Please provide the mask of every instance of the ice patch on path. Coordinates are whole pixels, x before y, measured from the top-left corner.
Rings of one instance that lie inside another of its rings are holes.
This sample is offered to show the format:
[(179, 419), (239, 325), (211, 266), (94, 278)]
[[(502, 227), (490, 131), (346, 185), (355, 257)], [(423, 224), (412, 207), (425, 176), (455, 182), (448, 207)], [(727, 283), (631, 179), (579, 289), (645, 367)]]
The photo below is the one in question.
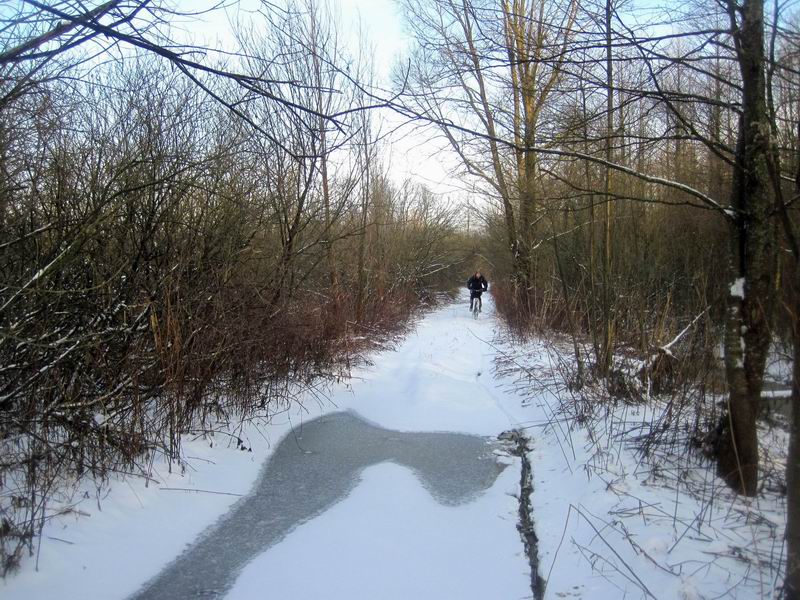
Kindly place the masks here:
[[(422, 488), (410, 470), (391, 463), (383, 463), (364, 471), (359, 485), (349, 497), (322, 516), (298, 528), (280, 544), (270, 549), (246, 567), (227, 599), (238, 600), (266, 597), (306, 600), (322, 598), (329, 600), (351, 600), (357, 598), (379, 598), (383, 600), (434, 599), (485, 600), (489, 598), (511, 599), (530, 597), (528, 569), (515, 526), (517, 502), (512, 494), (518, 491), (518, 469), (505, 469), (490, 490), (472, 503), (451, 507), (441, 506)], [(498, 520), (508, 521), (508, 526), (498, 527)]]
[(188, 600), (206, 596), (217, 597), (229, 589), (244, 566), (269, 547), (282, 541), (295, 527), (317, 516), (327, 521), (330, 507), (343, 500), (358, 484), (360, 472), (374, 464), (391, 461), (412, 469), (422, 485), (439, 504), (455, 506), (471, 501), (491, 486), (504, 468), (493, 459), (492, 446), (483, 438), (455, 433), (413, 433), (392, 431), (371, 425), (352, 413), (336, 413), (317, 418), (288, 435), (279, 444), (252, 492), (244, 498), (191, 548), (184, 553), (134, 596), (134, 600)]

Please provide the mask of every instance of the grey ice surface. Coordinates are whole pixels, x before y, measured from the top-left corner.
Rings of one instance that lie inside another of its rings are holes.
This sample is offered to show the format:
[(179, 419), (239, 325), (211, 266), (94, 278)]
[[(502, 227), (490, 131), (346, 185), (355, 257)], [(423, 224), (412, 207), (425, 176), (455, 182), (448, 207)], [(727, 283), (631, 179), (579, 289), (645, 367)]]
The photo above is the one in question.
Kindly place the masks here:
[(295, 527), (322, 513), (346, 497), (357, 485), (361, 471), (370, 466), (387, 461), (408, 467), (437, 501), (445, 505), (458, 505), (472, 500), (490, 487), (503, 469), (492, 453), (493, 448), (486, 438), (458, 433), (412, 433), (392, 431), (375, 426), (347, 411), (324, 416), (304, 424), (285, 437), (263, 468), (251, 493), (239, 501), (193, 545), (129, 599), (134, 600), (221, 598), (231, 587), (245, 565), (268, 548), (279, 542)]

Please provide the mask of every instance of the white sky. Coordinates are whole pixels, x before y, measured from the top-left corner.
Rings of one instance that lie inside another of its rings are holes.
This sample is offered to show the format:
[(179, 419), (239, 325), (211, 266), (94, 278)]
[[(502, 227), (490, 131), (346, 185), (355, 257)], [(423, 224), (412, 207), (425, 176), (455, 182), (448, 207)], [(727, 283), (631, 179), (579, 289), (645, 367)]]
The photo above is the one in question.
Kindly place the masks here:
[[(441, 148), (441, 143), (430, 139), (431, 134), (404, 125), (404, 121), (392, 111), (382, 111), (383, 132), (394, 132), (386, 141), (383, 158), (392, 179), (398, 184), (407, 179), (426, 184), (435, 193), (453, 200), (465, 196), (462, 183), (449, 175), (455, 164), (448, 151)], [(371, 49), (379, 86), (389, 88), (392, 68), (410, 46), (411, 41), (404, 29), (401, 8), (395, 0), (329, 0), (334, 13), (339, 15), (342, 39), (352, 47), (352, 53), (356, 53), (360, 29), (364, 31)], [(260, 0), (239, 0), (226, 9), (213, 11), (205, 16), (202, 22), (192, 22), (182, 26), (196, 43), (233, 48), (233, 39), (229, 22), (247, 18), (248, 13), (260, 7)], [(215, 4), (217, 0), (178, 0), (178, 5), (185, 10), (198, 11)]]

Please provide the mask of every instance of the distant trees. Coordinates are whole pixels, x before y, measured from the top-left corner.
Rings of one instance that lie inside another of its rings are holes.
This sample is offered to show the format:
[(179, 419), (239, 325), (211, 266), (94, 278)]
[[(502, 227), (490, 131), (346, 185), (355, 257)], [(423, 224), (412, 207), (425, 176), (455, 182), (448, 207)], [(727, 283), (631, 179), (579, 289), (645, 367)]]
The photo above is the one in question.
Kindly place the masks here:
[(574, 32), (577, 1), (541, 2), (518, 0), (502, 2), (436, 0), (427, 3), (405, 2), (409, 23), (418, 43), (407, 82), (412, 110), (435, 123), (461, 161), (464, 172), (478, 179), (492, 197), (497, 199), (505, 225), (504, 237), (513, 262), (514, 280), (526, 300), (536, 298), (535, 280), (538, 261), (534, 249), (541, 235), (537, 214), (541, 203), (539, 154), (531, 149), (543, 138), (541, 128)]

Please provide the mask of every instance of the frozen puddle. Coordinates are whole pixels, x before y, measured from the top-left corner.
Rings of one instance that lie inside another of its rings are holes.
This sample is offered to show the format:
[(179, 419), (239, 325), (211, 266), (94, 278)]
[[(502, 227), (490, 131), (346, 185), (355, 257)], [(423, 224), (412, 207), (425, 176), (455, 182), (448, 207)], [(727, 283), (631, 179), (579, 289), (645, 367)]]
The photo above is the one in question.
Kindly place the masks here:
[(323, 513), (347, 497), (359, 483), (361, 472), (373, 465), (389, 462), (409, 468), (434, 499), (443, 506), (457, 506), (474, 500), (491, 487), (505, 467), (495, 459), (492, 445), (484, 437), (454, 433), (413, 433), (393, 431), (372, 425), (350, 412), (328, 414), (305, 424), (284, 438), (262, 470), (253, 490), (243, 498), (196, 542), (133, 596), (131, 600), (221, 598), (233, 586), (244, 567), (263, 552), (283, 539), (296, 527)]

